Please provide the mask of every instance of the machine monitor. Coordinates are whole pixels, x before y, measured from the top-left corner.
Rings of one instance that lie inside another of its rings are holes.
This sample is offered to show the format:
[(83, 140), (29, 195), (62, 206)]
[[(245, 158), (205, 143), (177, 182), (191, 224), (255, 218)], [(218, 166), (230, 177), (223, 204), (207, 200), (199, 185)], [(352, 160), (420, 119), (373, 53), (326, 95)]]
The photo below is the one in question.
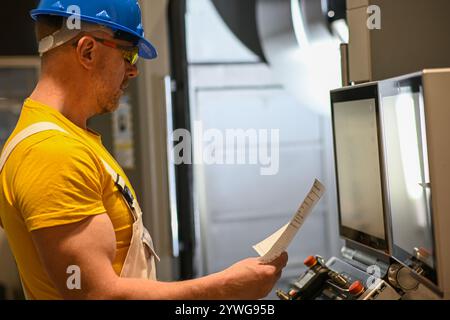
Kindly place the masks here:
[(386, 252), (389, 248), (386, 235), (381, 156), (378, 117), (378, 89), (376, 83), (337, 90), (331, 92), (333, 130), (334, 136), (335, 158), (338, 196), (339, 226), (341, 236), (367, 246), (374, 249)]
[(450, 148), (448, 143), (450, 111), (448, 104), (450, 100), (450, 69), (431, 69), (416, 73), (376, 82), (342, 88), (331, 92), (332, 112), (339, 213), (341, 236), (365, 245), (370, 248), (384, 251), (398, 263), (408, 268), (416, 279), (444, 297), (450, 298), (450, 196)]
[(387, 81), (383, 81), (379, 83), (382, 126), (384, 145), (387, 191), (392, 228), (392, 256), (436, 284), (436, 264), (431, 197), (431, 190), (424, 100), (423, 93), (422, 77), (417, 75), (409, 78)]

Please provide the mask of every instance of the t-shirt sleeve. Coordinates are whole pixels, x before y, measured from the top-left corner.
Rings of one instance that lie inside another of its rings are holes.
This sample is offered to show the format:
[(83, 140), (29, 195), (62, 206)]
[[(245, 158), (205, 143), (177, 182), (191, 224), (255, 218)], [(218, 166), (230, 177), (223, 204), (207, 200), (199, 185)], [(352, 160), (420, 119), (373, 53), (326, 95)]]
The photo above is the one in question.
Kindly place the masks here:
[(92, 151), (82, 143), (72, 138), (61, 135), (56, 135), (38, 143), (29, 148), (25, 153), (16, 172), (13, 185), (17, 208), (21, 213), (29, 231), (79, 222), (87, 217), (107, 212), (103, 205), (102, 194), (104, 177), (101, 163)]

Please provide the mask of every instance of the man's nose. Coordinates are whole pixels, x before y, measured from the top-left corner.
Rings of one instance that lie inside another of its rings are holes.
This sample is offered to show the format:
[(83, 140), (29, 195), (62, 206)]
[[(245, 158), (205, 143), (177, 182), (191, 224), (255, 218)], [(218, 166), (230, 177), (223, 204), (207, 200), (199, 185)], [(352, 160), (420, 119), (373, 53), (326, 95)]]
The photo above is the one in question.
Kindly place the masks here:
[(139, 71), (137, 67), (137, 65), (132, 65), (132, 64), (127, 62), (127, 69), (126, 73), (128, 78), (130, 79), (135, 78), (139, 75)]

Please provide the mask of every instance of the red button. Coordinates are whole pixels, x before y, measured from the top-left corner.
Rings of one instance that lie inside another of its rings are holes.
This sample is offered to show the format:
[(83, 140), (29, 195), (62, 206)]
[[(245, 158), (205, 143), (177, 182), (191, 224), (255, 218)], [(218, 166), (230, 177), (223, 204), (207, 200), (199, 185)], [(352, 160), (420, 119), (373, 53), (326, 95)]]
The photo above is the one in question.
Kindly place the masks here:
[(292, 297), (296, 295), (298, 291), (293, 289), (291, 291), (290, 289), (289, 295)]
[(354, 281), (350, 287), (349, 286), (349, 291), (352, 295), (356, 295), (361, 294), (364, 290), (365, 289), (363, 285), (362, 285), (360, 281)]
[(308, 257), (304, 260), (304, 264), (308, 267), (310, 268), (317, 264), (317, 260), (314, 256), (310, 256)]

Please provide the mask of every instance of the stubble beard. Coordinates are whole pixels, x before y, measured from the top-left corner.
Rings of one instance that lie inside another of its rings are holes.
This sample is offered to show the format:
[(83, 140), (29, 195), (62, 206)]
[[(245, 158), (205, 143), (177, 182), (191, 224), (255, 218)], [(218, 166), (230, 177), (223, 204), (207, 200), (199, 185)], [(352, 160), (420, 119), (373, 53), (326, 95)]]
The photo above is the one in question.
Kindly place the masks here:
[(115, 94), (107, 98), (102, 104), (101, 114), (105, 114), (114, 112), (119, 108), (120, 100), (122, 95), (121, 91), (120, 91)]

